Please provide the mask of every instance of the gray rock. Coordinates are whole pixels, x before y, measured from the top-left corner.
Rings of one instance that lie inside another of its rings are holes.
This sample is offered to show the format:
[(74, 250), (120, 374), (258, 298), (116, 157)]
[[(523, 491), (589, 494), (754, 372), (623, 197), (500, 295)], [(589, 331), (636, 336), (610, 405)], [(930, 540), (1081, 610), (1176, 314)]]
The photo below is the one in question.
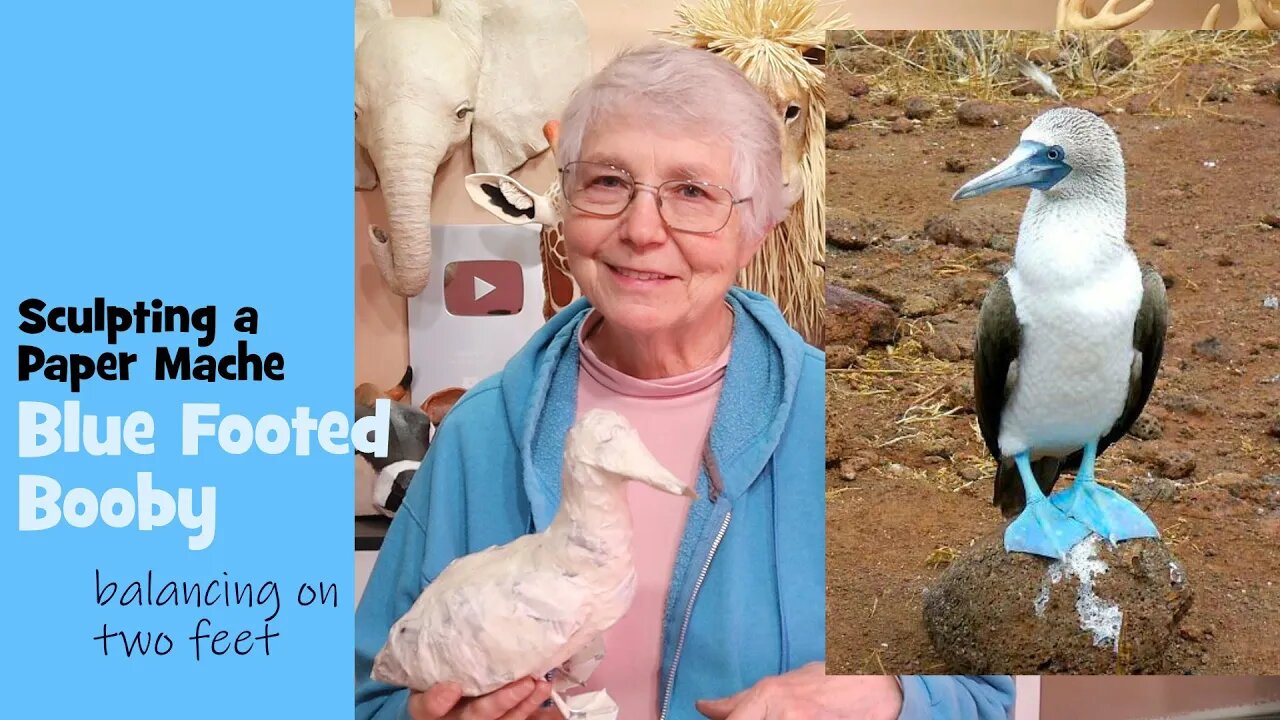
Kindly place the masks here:
[(1163, 437), (1163, 429), (1159, 419), (1145, 413), (1139, 416), (1129, 430), (1129, 434), (1141, 440), (1155, 440)]
[(1104, 674), (1166, 672), (1167, 653), (1194, 598), (1183, 565), (1160, 540), (1146, 539), (1123, 542), (1114, 549), (1092, 535), (1072, 550), (1066, 563), (1003, 549), (1002, 530), (979, 541), (974, 548), (956, 560), (924, 595), (924, 623), (934, 651), (946, 662), (948, 672), (960, 674)]

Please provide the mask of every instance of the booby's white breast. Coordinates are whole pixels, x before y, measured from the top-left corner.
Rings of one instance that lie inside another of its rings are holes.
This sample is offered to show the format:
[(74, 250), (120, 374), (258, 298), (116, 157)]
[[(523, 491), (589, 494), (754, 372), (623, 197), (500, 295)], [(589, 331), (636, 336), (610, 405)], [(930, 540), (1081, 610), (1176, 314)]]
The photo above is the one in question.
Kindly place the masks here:
[(1141, 272), (1135, 257), (1122, 243), (1083, 243), (1077, 238), (1047, 237), (1042, 232), (1021, 246), (1008, 279), (1022, 333), (1015, 383), (1002, 415), (999, 442), (1002, 452), (1011, 456), (1030, 448), (1034, 455), (1064, 455), (1105, 434), (1123, 412), (1136, 354), (1132, 342), (1134, 322), (1142, 299)]

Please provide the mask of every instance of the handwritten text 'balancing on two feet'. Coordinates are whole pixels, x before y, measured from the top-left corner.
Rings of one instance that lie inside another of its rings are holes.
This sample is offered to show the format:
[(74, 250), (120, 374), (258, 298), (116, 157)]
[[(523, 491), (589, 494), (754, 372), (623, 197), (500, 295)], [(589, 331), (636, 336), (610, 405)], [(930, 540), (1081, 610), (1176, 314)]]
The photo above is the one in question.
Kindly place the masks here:
[[(1022, 218), (1012, 267), (990, 290), (981, 308), (975, 352), (975, 405), (983, 439), (998, 463), (993, 500), (1007, 516), (1018, 514), (1005, 532), (1005, 549), (1059, 559), (1092, 531), (1112, 543), (1159, 535), (1152, 521), (1130, 500), (1096, 482), (1094, 467), (1098, 454), (1123, 437), (1140, 414), (1152, 390), (1161, 359), (1168, 319), (1163, 281), (1155, 269), (1142, 270), (1125, 239), (1126, 209), (1125, 169), (1120, 144), (1113, 130), (1093, 113), (1077, 108), (1057, 108), (1039, 115), (1022, 134), (1019, 143), (1003, 162), (959, 188), (953, 199), (966, 199), (1004, 188), (1030, 188), (1031, 194)], [(1077, 470), (1071, 487), (1047, 497), (1061, 472)]]
[[(631, 553), (632, 530), (625, 481), (638, 481), (671, 495), (696, 495), (655, 459), (626, 420), (615, 413), (594, 409), (577, 422), (566, 437), (561, 503), (548, 529), (456, 559), (424, 590), (409, 611), (392, 626), (387, 642), (376, 658), (372, 675), (379, 681), (420, 690), (448, 681), (459, 683), (465, 697), (480, 696), (526, 676), (539, 677), (566, 665), (577, 682), (585, 679), (572, 670), (585, 653), (590, 655), (604, 632), (623, 616), (633, 600), (636, 582)], [(566, 717), (586, 708), (613, 702), (597, 693), (585, 693), (568, 700), (552, 695)]]

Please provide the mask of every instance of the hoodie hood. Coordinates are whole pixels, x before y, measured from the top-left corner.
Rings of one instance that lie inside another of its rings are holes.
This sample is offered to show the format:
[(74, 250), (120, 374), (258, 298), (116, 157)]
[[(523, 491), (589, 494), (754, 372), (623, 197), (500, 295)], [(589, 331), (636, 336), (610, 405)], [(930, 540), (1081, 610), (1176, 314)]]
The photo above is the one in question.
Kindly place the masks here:
[[(723, 493), (731, 500), (747, 490), (760, 475), (781, 438), (795, 395), (806, 346), (769, 299), (755, 292), (732, 287), (726, 298), (734, 312), (732, 352), (712, 426), (711, 447), (724, 483)], [(578, 332), (592, 305), (582, 297), (550, 319), (507, 364), (501, 377), (503, 404), (513, 432), (523, 470), (525, 488), (532, 513), (534, 529), (540, 530), (550, 523), (559, 504), (561, 479), (545, 469), (561, 467), (565, 438), (575, 418), (579, 360)]]

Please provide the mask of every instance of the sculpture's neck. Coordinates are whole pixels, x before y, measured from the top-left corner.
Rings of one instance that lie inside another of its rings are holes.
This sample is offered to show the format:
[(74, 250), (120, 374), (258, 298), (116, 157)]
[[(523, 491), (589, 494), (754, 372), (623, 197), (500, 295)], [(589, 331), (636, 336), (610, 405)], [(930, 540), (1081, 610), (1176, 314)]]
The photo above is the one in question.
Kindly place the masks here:
[(561, 504), (552, 526), (562, 528), (569, 539), (572, 549), (601, 563), (613, 560), (629, 560), (632, 526), (625, 483), (593, 470), (578, 466), (567, 469), (562, 481)]

